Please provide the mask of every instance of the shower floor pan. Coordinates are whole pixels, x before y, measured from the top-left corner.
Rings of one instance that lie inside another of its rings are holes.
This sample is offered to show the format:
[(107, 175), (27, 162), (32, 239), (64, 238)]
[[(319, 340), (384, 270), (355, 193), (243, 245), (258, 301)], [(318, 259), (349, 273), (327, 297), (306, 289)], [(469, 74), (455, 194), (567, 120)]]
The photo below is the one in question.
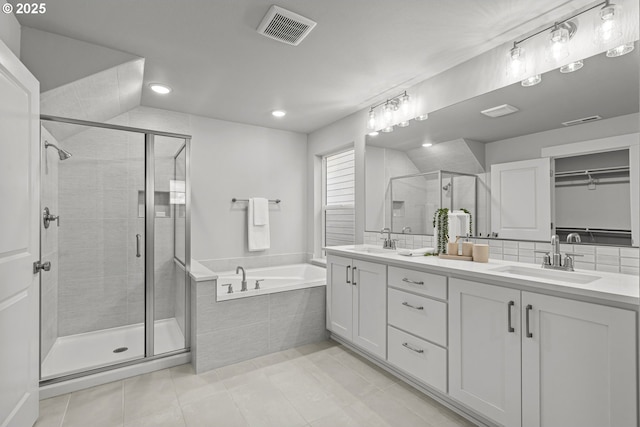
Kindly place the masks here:
[[(144, 323), (136, 324), (57, 338), (42, 364), (41, 378), (44, 380), (123, 362), (142, 358), (144, 354)], [(155, 333), (154, 338), (155, 354), (160, 354), (181, 349), (185, 347), (184, 336), (175, 318), (154, 321), (154, 329)]]

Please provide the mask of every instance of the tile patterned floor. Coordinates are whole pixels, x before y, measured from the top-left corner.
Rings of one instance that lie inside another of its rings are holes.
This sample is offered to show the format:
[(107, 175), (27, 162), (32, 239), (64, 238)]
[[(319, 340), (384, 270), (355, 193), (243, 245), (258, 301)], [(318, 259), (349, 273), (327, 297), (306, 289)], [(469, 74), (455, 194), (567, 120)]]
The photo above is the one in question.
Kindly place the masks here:
[(190, 365), (184, 365), (107, 384), (41, 401), (39, 419), (35, 427), (246, 427), (366, 427), (467, 427), (473, 425), (446, 408), (396, 379), (359, 356), (332, 341), (326, 341), (276, 353), (195, 376)]

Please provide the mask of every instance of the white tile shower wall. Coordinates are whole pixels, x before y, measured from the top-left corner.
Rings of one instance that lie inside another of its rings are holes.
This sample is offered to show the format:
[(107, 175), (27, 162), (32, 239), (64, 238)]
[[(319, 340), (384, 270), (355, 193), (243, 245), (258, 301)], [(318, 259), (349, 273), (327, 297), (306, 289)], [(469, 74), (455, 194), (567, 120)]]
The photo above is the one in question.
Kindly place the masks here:
[[(561, 244), (561, 253), (571, 252), (583, 255), (575, 257), (575, 267), (581, 269), (638, 275), (640, 271), (640, 249), (636, 248), (604, 246), (580, 245), (571, 245)], [(489, 244), (491, 259), (505, 260), (541, 264), (544, 254), (533, 252), (538, 250), (551, 251), (551, 244), (542, 242), (518, 241), (487, 239), (469, 239), (474, 243)], [(433, 247), (433, 236), (406, 235), (393, 233), (392, 238), (398, 240), (398, 247), (415, 249), (414, 248)], [(379, 233), (371, 232), (364, 232), (364, 244), (381, 245), (383, 236)]]
[[(51, 262), (51, 271), (41, 275), (41, 336), (41, 361), (45, 358), (58, 336), (58, 273), (59, 269), (58, 256), (59, 228), (53, 223), (46, 230), (41, 223), (41, 242), (42, 260)], [(58, 185), (59, 157), (54, 149), (50, 148), (44, 151), (41, 180), (41, 206), (49, 208), (51, 213), (57, 215), (59, 211), (58, 196)], [(41, 128), (41, 135), (42, 141), (46, 140), (51, 143), (58, 145), (58, 143), (46, 129)]]

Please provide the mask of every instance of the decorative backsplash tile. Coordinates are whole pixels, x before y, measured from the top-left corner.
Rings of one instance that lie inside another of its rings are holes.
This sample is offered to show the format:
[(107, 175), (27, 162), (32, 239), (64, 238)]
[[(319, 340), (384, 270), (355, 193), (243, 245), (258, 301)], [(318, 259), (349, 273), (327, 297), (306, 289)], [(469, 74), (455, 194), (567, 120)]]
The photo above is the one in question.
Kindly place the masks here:
[[(640, 248), (605, 246), (583, 245), (561, 244), (561, 253), (575, 253), (583, 255), (575, 257), (575, 265), (576, 269), (611, 272), (635, 275), (640, 274)], [(533, 251), (552, 251), (551, 244), (544, 242), (516, 241), (511, 240), (473, 239), (469, 241), (480, 244), (488, 244), (490, 248), (490, 258), (494, 259), (514, 261), (536, 264), (541, 264), (545, 254)], [(401, 248), (408, 248), (413, 249), (425, 247), (433, 247), (433, 236), (423, 236), (392, 233), (392, 239), (397, 239), (397, 246)], [(382, 237), (378, 232), (364, 232), (364, 243), (382, 246)]]

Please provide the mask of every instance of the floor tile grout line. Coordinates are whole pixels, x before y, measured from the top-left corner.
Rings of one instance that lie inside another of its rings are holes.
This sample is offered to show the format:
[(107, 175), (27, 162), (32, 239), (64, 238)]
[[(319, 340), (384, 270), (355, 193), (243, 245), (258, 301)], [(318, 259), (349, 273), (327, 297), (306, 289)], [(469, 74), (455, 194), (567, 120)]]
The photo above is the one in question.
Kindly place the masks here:
[(59, 427), (62, 427), (64, 423), (67, 413), (69, 406), (71, 395), (71, 393), (67, 393), (67, 398), (65, 406), (65, 410), (64, 410), (62, 418), (60, 422)]

